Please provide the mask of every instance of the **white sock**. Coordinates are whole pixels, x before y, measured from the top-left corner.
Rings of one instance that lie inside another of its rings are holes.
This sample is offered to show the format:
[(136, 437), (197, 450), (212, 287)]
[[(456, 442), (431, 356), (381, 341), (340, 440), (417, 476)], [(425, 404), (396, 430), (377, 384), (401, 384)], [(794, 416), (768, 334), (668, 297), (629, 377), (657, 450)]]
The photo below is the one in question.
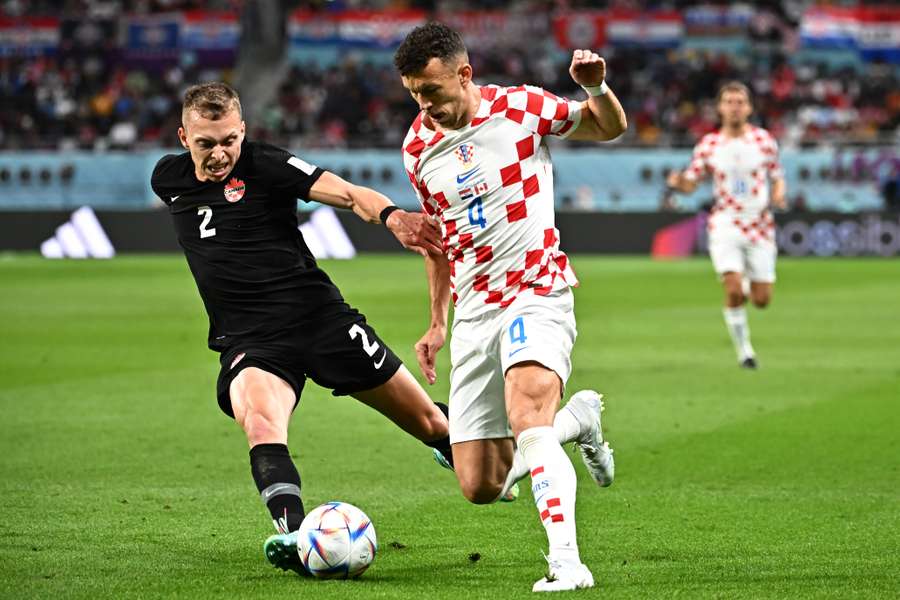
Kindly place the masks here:
[[(555, 414), (553, 428), (557, 441), (562, 444), (574, 441), (581, 435), (583, 426), (571, 411), (564, 407)], [(519, 448), (515, 452), (513, 462), (498, 500), (507, 494), (512, 486), (528, 474), (529, 468)]]
[(735, 308), (725, 307), (723, 311), (725, 322), (733, 342), (734, 347), (740, 361), (742, 361), (749, 357), (754, 357), (755, 353), (750, 342), (750, 334), (746, 311), (743, 306)]
[[(567, 408), (568, 404), (557, 412), (554, 418), (553, 428), (560, 444), (571, 442), (578, 438), (581, 434), (584, 426), (572, 411)], [(592, 415), (595, 420), (596, 415)]]
[(531, 473), (532, 489), (536, 506), (548, 537), (549, 547), (549, 558), (560, 561), (580, 563), (576, 538), (575, 511), (576, 487), (577, 483), (575, 471), (558, 440), (553, 427), (532, 427), (524, 431), (518, 437), (518, 447)]

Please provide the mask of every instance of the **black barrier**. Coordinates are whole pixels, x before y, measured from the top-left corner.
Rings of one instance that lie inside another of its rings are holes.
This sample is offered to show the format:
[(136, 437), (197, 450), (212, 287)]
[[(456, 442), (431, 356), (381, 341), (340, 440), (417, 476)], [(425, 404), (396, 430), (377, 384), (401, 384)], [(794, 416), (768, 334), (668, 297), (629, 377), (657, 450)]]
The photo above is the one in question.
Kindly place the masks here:
[[(785, 213), (776, 215), (779, 245), (782, 254), (794, 256), (900, 256), (900, 213), (845, 214), (839, 213)], [(654, 235), (662, 228), (690, 217), (683, 213), (628, 213), (560, 212), (557, 216), (557, 226), (560, 230), (563, 250), (574, 253), (622, 254), (649, 254)], [(168, 211), (154, 211), (98, 211), (97, 216), (117, 252), (180, 252)], [(67, 211), (0, 212), (0, 251), (38, 251), (42, 242), (55, 235), (56, 228), (70, 220), (71, 213)], [(353, 214), (345, 211), (338, 211), (339, 220), (359, 252), (399, 252), (403, 250), (386, 228), (365, 223)], [(301, 222), (308, 220), (308, 213), (300, 213)]]

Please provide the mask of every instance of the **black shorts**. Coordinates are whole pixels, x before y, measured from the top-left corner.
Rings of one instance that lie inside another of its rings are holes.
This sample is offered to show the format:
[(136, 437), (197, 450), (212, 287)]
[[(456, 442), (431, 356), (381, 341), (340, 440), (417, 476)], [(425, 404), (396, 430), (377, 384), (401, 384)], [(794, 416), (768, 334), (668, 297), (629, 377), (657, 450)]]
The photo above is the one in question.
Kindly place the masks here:
[(401, 361), (366, 322), (365, 316), (343, 303), (316, 314), (314, 318), (269, 339), (258, 341), (241, 341), (223, 351), (220, 356), (221, 368), (217, 384), (218, 403), (222, 411), (233, 418), (230, 396), (230, 383), (246, 367), (256, 367), (280, 377), (291, 385), (298, 402), (307, 377), (322, 387), (332, 389), (335, 396), (351, 394), (375, 388), (387, 382), (402, 365)]

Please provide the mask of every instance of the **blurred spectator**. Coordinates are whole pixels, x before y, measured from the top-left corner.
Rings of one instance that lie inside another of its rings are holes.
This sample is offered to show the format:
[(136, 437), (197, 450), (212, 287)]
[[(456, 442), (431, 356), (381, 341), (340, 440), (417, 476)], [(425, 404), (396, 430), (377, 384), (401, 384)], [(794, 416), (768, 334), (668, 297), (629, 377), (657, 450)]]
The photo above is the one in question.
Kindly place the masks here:
[[(790, 45), (795, 43), (798, 3), (761, 3), (757, 7), (747, 33), (753, 48), (738, 54), (694, 49), (662, 50), (603, 48), (609, 67), (609, 80), (626, 109), (631, 127), (619, 143), (637, 146), (691, 146), (717, 124), (714, 97), (719, 84), (732, 78), (745, 82), (754, 90), (755, 120), (774, 133), (784, 146), (811, 146), (828, 143), (897, 143), (900, 130), (900, 79), (896, 65), (864, 62), (851, 66), (788, 59)], [(75, 15), (79, 19), (66, 36), (58, 54), (51, 57), (0, 56), (0, 149), (40, 148), (87, 149), (175, 146), (175, 132), (180, 120), (180, 94), (188, 84), (207, 79), (230, 79), (228, 70), (201, 70), (191, 55), (158, 71), (124, 63), (110, 47), (114, 20), (124, 13), (147, 13), (201, 8), (238, 10), (241, 0), (202, 2), (198, 0), (0, 0), (0, 15), (17, 16), (40, 14)], [(290, 147), (398, 147), (417, 110), (391, 65), (370, 63), (364, 55), (349, 53), (336, 65), (295, 64), (250, 132), (252, 136)], [(576, 99), (584, 96), (568, 75), (568, 56), (545, 41), (497, 51), (471, 46), (470, 56), (480, 83), (515, 84), (528, 82)], [(345, 0), (338, 2), (293, 2), (312, 9), (417, 7), (499, 9), (511, 5), (503, 0), (417, 2), (400, 0), (376, 2)], [(679, 8), (697, 3), (674, 0), (666, 2), (547, 0), (529, 0), (526, 4), (539, 15), (557, 9), (590, 7)]]

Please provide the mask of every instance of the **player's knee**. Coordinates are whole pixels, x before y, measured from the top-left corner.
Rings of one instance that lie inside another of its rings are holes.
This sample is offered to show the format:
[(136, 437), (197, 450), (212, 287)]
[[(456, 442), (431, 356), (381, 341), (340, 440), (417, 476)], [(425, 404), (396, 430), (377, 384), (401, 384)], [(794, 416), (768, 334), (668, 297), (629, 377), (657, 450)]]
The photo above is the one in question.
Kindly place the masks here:
[(420, 429), (420, 439), (425, 442), (439, 440), (449, 435), (449, 426), (446, 416), (436, 407), (432, 411), (421, 416), (419, 425)]
[(424, 443), (428, 444), (446, 438), (449, 434), (449, 426), (445, 416), (439, 412), (435, 414), (420, 415), (416, 416), (414, 422), (406, 426), (408, 432)]
[(245, 432), (251, 446), (263, 443), (285, 443), (287, 435), (286, 425), (281, 423), (277, 419), (261, 412), (249, 411), (241, 424)]
[(726, 293), (726, 301), (729, 307), (739, 307), (743, 305), (745, 298), (741, 290), (739, 289), (729, 289)]
[(769, 305), (771, 298), (768, 294), (763, 294), (759, 295), (752, 296), (752, 301), (755, 307), (762, 309), (767, 307)]
[(485, 481), (474, 481), (472, 482), (460, 482), (461, 489), (464, 496), (470, 503), (477, 504), (489, 504), (495, 502), (498, 498), (502, 490), (502, 483), (497, 483)]

